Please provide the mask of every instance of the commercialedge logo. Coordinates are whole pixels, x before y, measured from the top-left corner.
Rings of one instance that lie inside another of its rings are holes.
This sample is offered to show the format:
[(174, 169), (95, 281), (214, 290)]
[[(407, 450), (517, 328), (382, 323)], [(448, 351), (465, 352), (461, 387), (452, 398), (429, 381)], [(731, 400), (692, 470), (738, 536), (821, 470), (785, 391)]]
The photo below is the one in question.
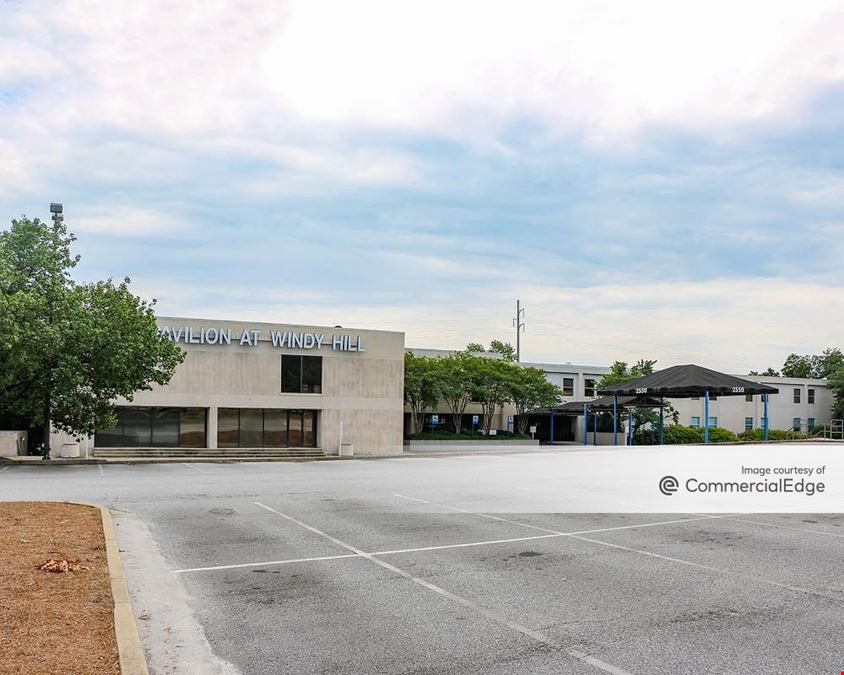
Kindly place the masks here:
[(670, 496), (678, 490), (678, 479), (668, 474), (659, 480), (659, 489), (662, 494), (666, 496)]
[[(745, 493), (789, 493), (803, 494), (808, 497), (824, 492), (826, 487), (825, 483), (791, 478), (781, 478), (773, 480), (749, 481), (702, 481), (694, 477), (686, 480), (684, 484), (685, 491), (691, 493), (722, 493), (726, 494)], [(666, 475), (659, 480), (659, 491), (666, 496), (670, 496), (679, 490), (679, 481), (674, 476)]]

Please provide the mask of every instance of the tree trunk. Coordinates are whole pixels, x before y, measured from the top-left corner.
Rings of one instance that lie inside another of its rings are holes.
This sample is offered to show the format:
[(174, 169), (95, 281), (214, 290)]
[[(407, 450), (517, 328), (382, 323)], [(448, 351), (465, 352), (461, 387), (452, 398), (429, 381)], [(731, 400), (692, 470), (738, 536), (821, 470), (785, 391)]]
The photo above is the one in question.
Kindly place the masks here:
[(527, 433), (529, 418), (526, 412), (521, 412), (517, 411), (517, 425), (518, 433), (523, 435)]
[(51, 407), (48, 399), (44, 410), (43, 433), (44, 437), (43, 442), (43, 452), (42, 459), (48, 460), (50, 457), (51, 445), (50, 447), (51, 424)]

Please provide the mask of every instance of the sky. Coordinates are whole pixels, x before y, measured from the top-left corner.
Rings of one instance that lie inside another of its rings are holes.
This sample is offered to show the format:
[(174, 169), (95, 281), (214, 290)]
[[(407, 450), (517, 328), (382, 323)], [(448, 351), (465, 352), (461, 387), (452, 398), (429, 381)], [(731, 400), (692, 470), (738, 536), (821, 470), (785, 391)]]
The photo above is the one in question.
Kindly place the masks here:
[(454, 348), (495, 339), (514, 341), (515, 301), (525, 307), (522, 360), (597, 365), (652, 357), (661, 366), (693, 362), (738, 373), (780, 365), (789, 352), (815, 353), (844, 339), (844, 2), (519, 1), (465, 0), (229, 2), (0, 0), (0, 228), (23, 214), (48, 219), (50, 201), (62, 202), (82, 260), (74, 274), (79, 281), (130, 276), (136, 293), (156, 300), (161, 315), (404, 330), (409, 347)]

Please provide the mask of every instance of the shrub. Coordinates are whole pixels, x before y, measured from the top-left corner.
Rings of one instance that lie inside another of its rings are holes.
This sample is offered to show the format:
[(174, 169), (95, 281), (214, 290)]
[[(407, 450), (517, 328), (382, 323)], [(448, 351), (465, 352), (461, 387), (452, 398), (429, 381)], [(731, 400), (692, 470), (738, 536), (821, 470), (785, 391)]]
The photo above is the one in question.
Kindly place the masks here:
[(514, 433), (504, 430), (498, 430), (495, 436), (484, 435), (479, 432), (461, 432), (459, 435), (449, 431), (438, 431), (434, 433), (426, 432), (412, 434), (407, 438), (410, 440), (424, 440), (447, 441), (465, 440), (478, 441), (513, 440), (531, 439), (530, 435)]
[(664, 428), (664, 440), (666, 444), (688, 444), (703, 443), (704, 439), (703, 428), (678, 425), (669, 425)]
[[(704, 442), (704, 429), (699, 427), (695, 427), (679, 425), (670, 425), (665, 427), (664, 432), (665, 444), (699, 444)], [(738, 436), (730, 430), (718, 427), (710, 427), (709, 432), (709, 443), (737, 442)]]
[[(768, 440), (776, 441), (791, 440), (807, 437), (800, 432), (792, 430), (774, 429), (769, 429), (768, 434)], [(760, 428), (742, 432), (738, 439), (750, 441), (762, 441), (764, 438), (764, 431)]]

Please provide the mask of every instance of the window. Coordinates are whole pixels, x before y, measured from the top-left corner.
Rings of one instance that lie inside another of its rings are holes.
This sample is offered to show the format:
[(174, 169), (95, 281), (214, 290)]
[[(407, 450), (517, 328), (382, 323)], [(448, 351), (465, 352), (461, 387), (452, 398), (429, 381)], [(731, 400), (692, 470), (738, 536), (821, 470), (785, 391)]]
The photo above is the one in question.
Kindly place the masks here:
[(317, 420), (316, 411), (308, 410), (221, 408), (218, 413), (218, 448), (244, 448), (315, 447), (317, 440)]
[(768, 422), (768, 418), (764, 417), (760, 417), (760, 428), (767, 428)]
[(697, 428), (701, 427), (700, 426), (700, 417), (698, 416), (692, 416), (691, 419), (690, 426)]
[(564, 396), (574, 396), (574, 378), (569, 378), (565, 377), (567, 378), (563, 378), (563, 384), (562, 388)]
[(813, 430), (815, 426), (815, 418), (808, 418), (808, 422), (807, 426), (809, 431)]
[(322, 356), (282, 355), (281, 364), (281, 392), (286, 393), (321, 393), (322, 385)]
[(794, 403), (800, 403), (801, 401), (801, 389), (799, 388), (794, 388), (793, 391), (793, 399)]
[(746, 394), (745, 397), (745, 401), (748, 402), (753, 402), (753, 395), (751, 394)]
[(138, 448), (169, 447), (206, 447), (206, 408), (173, 408), (132, 406), (117, 409), (117, 423), (113, 428), (100, 430), (95, 434), (94, 445), (101, 448), (112, 447), (134, 447)]
[(793, 418), (793, 430), (796, 431), (800, 431), (801, 427), (801, 418), (797, 417)]
[(594, 398), (596, 395), (596, 380), (588, 378), (584, 380), (584, 393), (585, 397), (590, 398)]
[(753, 417), (745, 417), (745, 426), (744, 424), (745, 431), (752, 431), (753, 427)]
[(718, 418), (716, 417), (709, 417), (709, 425), (708, 425), (710, 428), (719, 426), (718, 425)]
[(813, 389), (809, 389), (807, 390), (808, 398), (808, 403), (810, 404), (814, 404), (815, 402), (815, 390)]

